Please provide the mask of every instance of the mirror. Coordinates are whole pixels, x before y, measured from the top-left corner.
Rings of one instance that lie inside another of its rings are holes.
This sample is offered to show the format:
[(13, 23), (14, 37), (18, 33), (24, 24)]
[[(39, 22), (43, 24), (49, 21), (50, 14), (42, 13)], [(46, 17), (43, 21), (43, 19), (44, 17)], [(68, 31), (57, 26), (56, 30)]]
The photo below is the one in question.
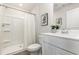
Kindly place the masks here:
[[(57, 21), (59, 21), (60, 25), (61, 28), (59, 29), (64, 29), (62, 28), (69, 29), (79, 29), (79, 3), (54, 3), (54, 18), (55, 22), (53, 23), (57, 24)], [(63, 20), (60, 20), (61, 19)]]

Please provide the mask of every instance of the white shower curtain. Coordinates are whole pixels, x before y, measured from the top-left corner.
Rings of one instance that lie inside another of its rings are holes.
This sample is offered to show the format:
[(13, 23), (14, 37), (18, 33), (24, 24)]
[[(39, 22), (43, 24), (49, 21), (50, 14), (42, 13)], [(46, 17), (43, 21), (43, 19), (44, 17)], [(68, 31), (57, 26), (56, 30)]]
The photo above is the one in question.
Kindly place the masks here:
[(26, 13), (25, 16), (25, 23), (24, 21), (25, 26), (24, 29), (25, 27), (24, 32), (25, 32), (24, 36), (25, 48), (28, 48), (26, 47), (34, 43), (35, 43), (35, 16), (31, 14)]
[(18, 50), (27, 48), (27, 46), (33, 43), (35, 43), (35, 16), (31, 14), (19, 11), (14, 9), (8, 8), (6, 8), (2, 6), (0, 6), (0, 52), (1, 54), (5, 54), (14, 52)]

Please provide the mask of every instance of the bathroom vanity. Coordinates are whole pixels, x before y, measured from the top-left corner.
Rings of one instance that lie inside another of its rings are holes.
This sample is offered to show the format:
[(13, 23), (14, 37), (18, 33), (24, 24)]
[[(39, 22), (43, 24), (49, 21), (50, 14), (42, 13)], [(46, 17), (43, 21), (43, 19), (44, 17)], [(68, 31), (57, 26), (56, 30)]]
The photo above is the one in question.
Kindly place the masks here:
[(62, 33), (64, 34), (60, 33), (43, 33), (39, 35), (39, 39), (40, 43), (42, 46), (42, 54), (45, 55), (78, 55), (79, 53), (79, 38), (77, 33), (77, 35)]

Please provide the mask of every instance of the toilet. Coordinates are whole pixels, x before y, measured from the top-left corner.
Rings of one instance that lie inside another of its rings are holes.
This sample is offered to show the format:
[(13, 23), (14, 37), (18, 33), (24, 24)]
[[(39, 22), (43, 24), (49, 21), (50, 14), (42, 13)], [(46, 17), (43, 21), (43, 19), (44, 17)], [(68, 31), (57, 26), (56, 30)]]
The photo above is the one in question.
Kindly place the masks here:
[(41, 54), (41, 45), (39, 44), (31, 44), (33, 45), (29, 45), (27, 48), (27, 50), (30, 54), (31, 55), (37, 55)]

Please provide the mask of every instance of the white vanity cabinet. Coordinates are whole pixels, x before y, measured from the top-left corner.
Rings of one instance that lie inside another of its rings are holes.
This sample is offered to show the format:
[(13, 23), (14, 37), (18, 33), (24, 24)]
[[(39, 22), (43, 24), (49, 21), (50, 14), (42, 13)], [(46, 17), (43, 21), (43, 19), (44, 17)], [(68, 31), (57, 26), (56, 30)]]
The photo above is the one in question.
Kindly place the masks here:
[(42, 54), (45, 55), (75, 55), (79, 54), (79, 41), (78, 40), (74, 40), (66, 38), (54, 36), (48, 35), (43, 35), (45, 34), (39, 36), (40, 45), (41, 43), (42, 46)]
[(72, 53), (70, 53), (59, 48), (47, 42), (43, 42), (42, 49), (42, 54), (45, 55), (72, 55)]

